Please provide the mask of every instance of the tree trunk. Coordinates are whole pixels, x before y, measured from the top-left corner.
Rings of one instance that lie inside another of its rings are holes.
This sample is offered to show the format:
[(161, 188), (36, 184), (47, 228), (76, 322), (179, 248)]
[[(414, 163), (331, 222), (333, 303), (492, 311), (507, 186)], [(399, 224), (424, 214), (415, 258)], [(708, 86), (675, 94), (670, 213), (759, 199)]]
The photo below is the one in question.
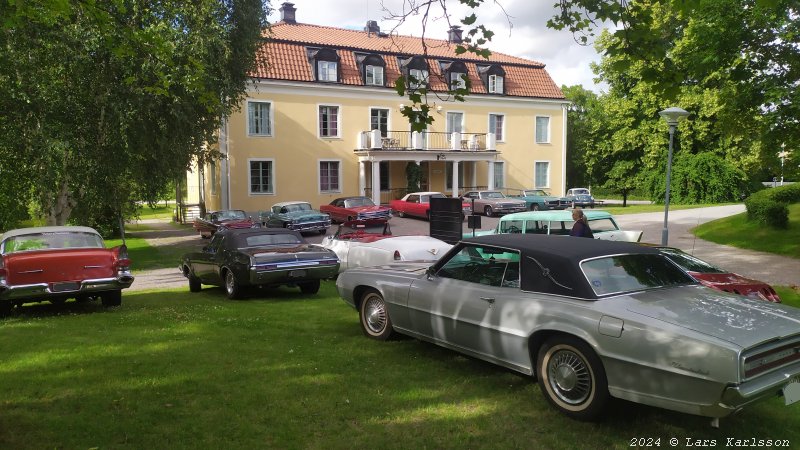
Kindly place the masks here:
[(76, 202), (69, 188), (67, 180), (63, 180), (61, 184), (58, 192), (52, 200), (52, 204), (47, 209), (48, 214), (46, 218), (46, 225), (51, 226), (61, 226), (65, 225), (70, 216), (72, 211), (76, 205)]
[(623, 198), (623, 203), (622, 207), (626, 207), (627, 205), (627, 201), (628, 191), (624, 191), (622, 192)]

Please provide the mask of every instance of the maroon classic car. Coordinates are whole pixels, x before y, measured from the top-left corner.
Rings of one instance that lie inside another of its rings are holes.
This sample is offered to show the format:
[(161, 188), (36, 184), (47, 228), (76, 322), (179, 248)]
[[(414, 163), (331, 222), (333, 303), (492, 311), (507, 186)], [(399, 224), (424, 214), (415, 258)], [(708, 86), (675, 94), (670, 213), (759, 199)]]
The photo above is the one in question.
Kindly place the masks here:
[(202, 238), (209, 238), (216, 232), (221, 229), (234, 229), (257, 228), (261, 225), (257, 223), (242, 210), (221, 210), (206, 213), (204, 217), (195, 219), (193, 226), (200, 234)]
[[(418, 217), (430, 220), (430, 198), (448, 198), (440, 192), (414, 192), (406, 195), (401, 200), (391, 200), (390, 207), (399, 217), (410, 216)], [(462, 220), (468, 215), (472, 214), (471, 204), (467, 202), (462, 202)]]
[(9, 231), (0, 236), (0, 312), (8, 313), (13, 307), (31, 302), (48, 301), (57, 305), (72, 297), (79, 301), (100, 298), (104, 306), (117, 306), (121, 304), (121, 290), (130, 287), (134, 279), (129, 269), (130, 263), (126, 246), (107, 248), (98, 232), (89, 227), (60, 226), (26, 228)]
[(782, 302), (775, 290), (768, 284), (760, 281), (749, 279), (740, 275), (716, 267), (694, 256), (688, 254), (676, 248), (668, 247), (658, 247), (662, 254), (679, 266), (689, 275), (700, 283), (710, 288), (776, 303)]
[(390, 219), (392, 216), (392, 209), (387, 207), (376, 205), (372, 200), (367, 197), (361, 196), (354, 196), (334, 199), (330, 204), (320, 206), (320, 211), (329, 215), (333, 221), (342, 222), (355, 220), (376, 219)]

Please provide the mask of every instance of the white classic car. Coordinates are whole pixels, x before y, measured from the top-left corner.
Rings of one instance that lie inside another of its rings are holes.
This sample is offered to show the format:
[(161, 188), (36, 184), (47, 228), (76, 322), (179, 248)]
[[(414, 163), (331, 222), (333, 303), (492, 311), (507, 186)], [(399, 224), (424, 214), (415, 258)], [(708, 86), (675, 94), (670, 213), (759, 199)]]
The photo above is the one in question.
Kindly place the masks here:
[(346, 222), (340, 225), (336, 233), (325, 237), (321, 243), (323, 247), (333, 250), (337, 255), (340, 261), (339, 273), (349, 268), (387, 264), (402, 261), (435, 261), (450, 249), (452, 245), (438, 239), (428, 236), (415, 235), (409, 236), (393, 236), (387, 220), (380, 219), (369, 219)]
[[(479, 236), (497, 234), (533, 234), (556, 235), (568, 235), (574, 222), (572, 218), (572, 210), (531, 211), (511, 214), (502, 217), (494, 229), (476, 231), (474, 235)], [(595, 239), (634, 242), (640, 242), (643, 233), (641, 230), (621, 230), (613, 217), (609, 212), (598, 210), (584, 210), (584, 214), (593, 233)], [(471, 237), (473, 233), (464, 233), (464, 237)]]

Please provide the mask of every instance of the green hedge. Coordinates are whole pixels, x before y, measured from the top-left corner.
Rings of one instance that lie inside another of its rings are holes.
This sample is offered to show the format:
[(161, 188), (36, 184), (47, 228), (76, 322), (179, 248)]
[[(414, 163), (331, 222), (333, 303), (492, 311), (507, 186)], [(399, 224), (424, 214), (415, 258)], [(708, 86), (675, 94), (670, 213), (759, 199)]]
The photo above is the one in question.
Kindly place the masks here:
[(794, 184), (763, 190), (755, 193), (748, 198), (745, 202), (748, 220), (757, 221), (776, 228), (787, 228), (788, 224), (788, 204), (800, 202), (800, 184)]

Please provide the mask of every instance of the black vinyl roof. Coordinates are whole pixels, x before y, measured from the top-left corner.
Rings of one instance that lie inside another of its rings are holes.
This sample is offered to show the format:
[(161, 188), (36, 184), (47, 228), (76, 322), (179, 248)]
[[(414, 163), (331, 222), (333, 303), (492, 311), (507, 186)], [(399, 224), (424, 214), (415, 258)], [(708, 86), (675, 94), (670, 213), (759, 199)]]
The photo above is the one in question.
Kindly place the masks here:
[(621, 242), (566, 236), (558, 236), (527, 234), (499, 234), (462, 239), (463, 244), (476, 244), (518, 250), (521, 256), (521, 290), (548, 293), (582, 298), (593, 299), (597, 297), (580, 268), (580, 262), (587, 259), (604, 256), (624, 254), (660, 254), (657, 249), (628, 242)]

